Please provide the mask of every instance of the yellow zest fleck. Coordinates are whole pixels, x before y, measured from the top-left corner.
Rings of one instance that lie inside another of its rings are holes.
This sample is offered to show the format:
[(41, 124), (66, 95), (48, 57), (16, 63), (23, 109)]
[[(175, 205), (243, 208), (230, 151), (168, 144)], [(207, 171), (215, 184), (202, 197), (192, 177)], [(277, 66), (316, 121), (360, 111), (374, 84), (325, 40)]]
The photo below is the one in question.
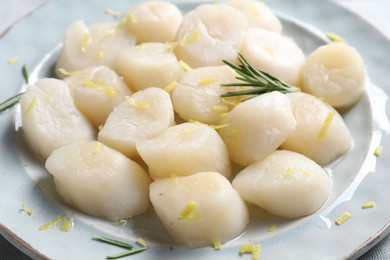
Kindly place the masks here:
[(173, 180), (174, 180), (175, 183), (179, 183), (179, 179), (177, 175), (173, 173), (169, 175), (171, 176), (169, 177)]
[(180, 66), (184, 69), (184, 71), (188, 72), (193, 70), (189, 65), (182, 60), (179, 61)]
[(138, 53), (143, 53), (145, 50), (147, 46), (147, 44), (145, 43), (143, 43), (139, 45), (138, 44), (137, 49)]
[(128, 96), (125, 96), (125, 97), (128, 102), (128, 103), (137, 108), (144, 109), (148, 109), (150, 105), (148, 104), (150, 103), (145, 102), (137, 101), (132, 98)]
[(144, 239), (140, 238), (139, 237), (136, 241), (137, 244), (144, 247), (147, 247), (147, 245)]
[(96, 88), (99, 88), (99, 85), (91, 80), (90, 80), (86, 78), (84, 78), (83, 83), (83, 85), (89, 87), (98, 89)]
[(227, 127), (229, 124), (222, 124), (220, 125), (208, 125), (209, 127), (214, 129), (215, 130)]
[(336, 220), (335, 222), (337, 225), (341, 225), (347, 221), (351, 216), (352, 215), (348, 212), (345, 212), (339, 216)]
[(85, 33), (82, 40), (81, 45), (81, 50), (84, 54), (86, 52), (89, 46), (90, 39), (90, 35), (87, 33)]
[(267, 52), (270, 54), (273, 54), (273, 50), (267, 46), (264, 46), (263, 44), (262, 48)]
[(169, 93), (173, 91), (176, 87), (178, 84), (178, 82), (177, 81), (173, 81), (170, 83), (165, 87), (164, 88), (165, 91)]
[(132, 24), (138, 23), (137, 22), (137, 20), (134, 14), (130, 13), (128, 13), (127, 16)]
[(203, 86), (213, 83), (217, 81), (217, 78), (216, 78), (212, 76), (208, 76), (210, 77), (206, 77), (200, 80), (199, 83), (202, 87)]
[(230, 105), (234, 107), (238, 105), (241, 101), (240, 98), (231, 98), (225, 99), (227, 98), (221, 98), (222, 102), (226, 104)]
[(120, 14), (117, 12), (109, 8), (104, 11), (106, 15), (107, 14), (113, 16), (115, 18), (119, 18)]
[(180, 213), (180, 214), (178, 218), (180, 220), (198, 220), (200, 219), (199, 215), (195, 213), (196, 209), (197, 209), (198, 205), (195, 201), (190, 201), (192, 202), (187, 203), (183, 209)]
[(346, 42), (345, 39), (336, 34), (332, 32), (327, 32), (326, 34), (327, 38), (333, 42)]
[(268, 229), (267, 231), (269, 232), (273, 232), (277, 230), (278, 226), (277, 224), (272, 224)]
[(165, 50), (168, 52), (172, 52), (179, 44), (180, 43), (176, 41), (174, 42), (169, 42), (165, 43)]
[(240, 255), (245, 254), (251, 254), (251, 259), (254, 260), (258, 260), (260, 256), (261, 250), (261, 246), (256, 244), (245, 244), (241, 246), (240, 251)]
[(199, 29), (198, 29), (189, 36), (188, 37), (184, 36), (182, 40), (181, 40), (179, 44), (182, 46), (186, 46), (191, 44), (195, 42), (199, 39), (201, 34)]
[(95, 153), (95, 155), (100, 153), (101, 152), (102, 144), (100, 142), (96, 142), (93, 152), (94, 155)]
[(379, 157), (383, 150), (383, 147), (382, 146), (378, 146), (375, 148), (374, 155), (374, 156)]
[(103, 127), (103, 125), (99, 125), (98, 128), (99, 133)]
[(219, 115), (221, 119), (226, 118), (229, 114), (229, 112), (224, 112), (226, 113), (220, 113), (220, 115)]
[(229, 108), (225, 106), (221, 106), (215, 105), (213, 108), (213, 112), (220, 114), (223, 114), (229, 112)]
[(63, 68), (59, 68), (58, 71), (62, 74), (66, 76), (73, 76), (78, 74), (79, 72), (79, 70), (71, 71), (67, 71), (67, 70)]
[(228, 126), (228, 124), (216, 125), (209, 125), (192, 119), (190, 119), (189, 122), (194, 123), (192, 124), (207, 126), (214, 129), (218, 129), (223, 128)]
[(123, 16), (122, 19), (121, 18), (117, 25), (117, 27), (120, 27), (126, 24), (127, 20), (127, 17), (129, 17), (129, 15), (125, 15), (127, 16)]
[(106, 84), (103, 80), (99, 80), (98, 83), (99, 86), (102, 87), (102, 88), (105, 92), (110, 98), (115, 98), (117, 96), (117, 92), (112, 88)]
[(258, 9), (254, 7), (252, 7), (251, 10), (251, 12), (254, 16), (259, 17), (260, 15), (260, 13)]
[(36, 105), (38, 99), (37, 96), (34, 96), (27, 108), (25, 109), (24, 113), (27, 114), (31, 113), (34, 108)]
[(14, 63), (18, 62), (19, 58), (18, 56), (14, 56), (14, 57), (9, 58), (7, 62), (9, 64), (16, 64)]
[(25, 204), (23, 202), (22, 207), (22, 211), (24, 211), (27, 215), (31, 216), (33, 213), (33, 211), (32, 210), (27, 208)]
[(100, 60), (101, 59), (104, 57), (104, 52), (102, 51), (97, 51), (95, 55), (96, 59)]
[(325, 137), (327, 133), (329, 127), (334, 117), (335, 113), (334, 111), (330, 111), (327, 115), (324, 121), (320, 131), (318, 135), (318, 138), (321, 140), (323, 140)]
[(214, 249), (216, 250), (220, 250), (222, 245), (221, 242), (220, 238), (218, 237), (214, 237), (213, 239)]
[(73, 218), (65, 215), (62, 217), (62, 221), (60, 226), (60, 230), (66, 232), (68, 232), (72, 230), (73, 229), (74, 221), (73, 223)]
[(371, 208), (375, 207), (376, 203), (375, 201), (366, 201), (368, 202), (364, 202), (362, 206), (363, 209)]
[(188, 135), (194, 131), (194, 130), (198, 128), (198, 125), (194, 123), (192, 124), (190, 125), (192, 126), (187, 127), (184, 129), (184, 133), (182, 134), (187, 135)]
[(288, 167), (285, 173), (283, 174), (286, 176), (292, 176), (295, 171), (295, 169), (291, 167)]
[(60, 216), (59, 216), (45, 224), (39, 227), (39, 231), (42, 231), (47, 230), (54, 226), (55, 225), (60, 221), (62, 220), (62, 218), (66, 215), (62, 215)]
[(302, 168), (298, 169), (302, 172), (305, 177), (310, 177), (311, 175), (311, 173), (305, 169)]

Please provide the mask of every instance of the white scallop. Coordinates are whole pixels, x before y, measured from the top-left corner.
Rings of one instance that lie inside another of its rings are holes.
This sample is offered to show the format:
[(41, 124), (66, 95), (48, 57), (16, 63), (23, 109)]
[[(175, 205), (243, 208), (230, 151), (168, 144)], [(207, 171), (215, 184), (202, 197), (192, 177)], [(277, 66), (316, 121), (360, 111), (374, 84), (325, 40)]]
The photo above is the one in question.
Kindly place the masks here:
[(137, 39), (137, 43), (154, 42), (173, 42), (175, 38), (178, 29), (182, 21), (183, 17), (181, 12), (175, 4), (163, 1), (151, 1), (132, 6), (126, 13), (126, 25), (128, 30), (135, 35)]
[(56, 64), (56, 73), (58, 77), (63, 78), (67, 75), (62, 74), (58, 69), (62, 68), (68, 71), (77, 71), (92, 66), (105, 65), (115, 70), (117, 66), (117, 56), (120, 51), (131, 46), (135, 46), (135, 37), (122, 26), (110, 23), (102, 23), (94, 24), (89, 29), (83, 21), (79, 20), (71, 24), (67, 29), (64, 36), (61, 52)]
[(302, 69), (303, 81), (302, 90), (325, 100), (334, 107), (339, 108), (349, 107), (355, 104), (361, 97), (365, 90), (365, 68), (364, 63), (360, 55), (356, 49), (344, 43), (333, 43), (319, 47), (308, 56)]
[(95, 132), (92, 126), (80, 111), (78, 111), (71, 96), (69, 88), (66, 83), (61, 80), (49, 78), (39, 80), (33, 85), (28, 86), (26, 91), (21, 98), (21, 111), (23, 132), (27, 142), (33, 152), (40, 158), (45, 160), (50, 155), (53, 150), (64, 145), (83, 140), (90, 140), (95, 138)]
[(218, 132), (224, 141), (228, 149), (231, 159), (235, 162), (241, 165), (246, 166), (255, 162), (263, 159), (279, 147), (289, 136), (295, 128), (296, 122), (291, 107), (290, 102), (287, 96), (276, 91), (270, 93), (264, 94), (238, 104), (219, 124), (228, 126), (218, 129)]
[(144, 213), (150, 204), (148, 193), (151, 180), (147, 173), (135, 162), (129, 159), (120, 153), (96, 141), (86, 141), (67, 145), (55, 150), (49, 157), (46, 162), (45, 167), (53, 176), (56, 190), (67, 203), (90, 215), (107, 218), (114, 221), (129, 218)]
[[(298, 125), (285, 142), (280, 146), (284, 149), (295, 151), (304, 155), (310, 158), (319, 164), (324, 165), (334, 160), (349, 150), (352, 145), (352, 138), (348, 129), (339, 113), (332, 107), (328, 104), (312, 95), (300, 92), (302, 93), (291, 93), (287, 95), (290, 99), (293, 113)], [(326, 117), (331, 118), (328, 125), (326, 122)]]
[(137, 150), (149, 168), (149, 174), (154, 179), (168, 177), (173, 175), (184, 176), (193, 174), (203, 171), (216, 171), (227, 177), (231, 176), (231, 166), (228, 153), (225, 145), (215, 130), (205, 125), (192, 123), (184, 123), (169, 128), (160, 135), (152, 139), (136, 143)]
[(127, 49), (121, 52), (118, 58), (118, 71), (124, 78), (127, 84), (134, 90), (141, 90), (150, 87), (158, 87), (163, 88), (165, 87), (174, 81), (179, 81), (184, 71), (176, 57), (165, 43), (144, 43)]
[(64, 79), (69, 86), (70, 87), (72, 96), (77, 107), (91, 122), (96, 127), (104, 124), (109, 114), (114, 108), (118, 104), (123, 101), (125, 96), (131, 95), (132, 93), (123, 80), (115, 71), (106, 66), (95, 66), (84, 69), (77, 74)]
[(175, 52), (178, 58), (184, 61), (194, 68), (208, 66), (214, 66), (223, 65), (222, 60), (226, 60), (235, 63), (237, 59), (237, 54), (241, 48), (247, 27), (248, 22), (246, 16), (232, 7), (226, 5), (216, 4), (204, 4), (189, 12), (184, 16), (183, 21), (179, 29), (177, 36), (177, 40), (181, 43), (175, 48)]
[(243, 98), (221, 98), (221, 95), (229, 91), (235, 90), (237, 88), (229, 87), (229, 88), (221, 86), (221, 84), (233, 83), (238, 81), (234, 78), (238, 75), (234, 71), (224, 64), (223, 66), (204, 67), (195, 69), (185, 74), (175, 88), (172, 95), (172, 99), (175, 111), (180, 115), (180, 117), (188, 121), (195, 120), (207, 124), (217, 124), (223, 114), (230, 111), (234, 107), (231, 103), (238, 103)]
[(137, 159), (139, 156), (136, 150), (136, 143), (145, 140), (152, 138), (162, 133), (170, 126), (174, 125), (174, 112), (169, 94), (165, 91), (159, 88), (150, 88), (134, 93), (129, 100), (124, 101), (117, 106), (109, 116), (104, 126), (98, 134), (98, 140), (103, 143), (121, 152), (130, 158)]
[(241, 50), (241, 54), (254, 66), (269, 73), (270, 74), (293, 85), (297, 85), (299, 82), (301, 74), (301, 68), (305, 60), (305, 56), (299, 46), (295, 43), (293, 39), (275, 32), (269, 31), (259, 28), (250, 28), (247, 32), (246, 37)]
[[(190, 176), (174, 178), (166, 178), (157, 180), (152, 183), (150, 187), (150, 198), (157, 214), (166, 229), (177, 242), (191, 248), (206, 246), (213, 246), (215, 239), (219, 239), (223, 243), (230, 241), (240, 235), (245, 229), (249, 220), (249, 216), (248, 211), (244, 202), (233, 188), (228, 180), (220, 174), (215, 172), (202, 172)], [(197, 207), (189, 214), (194, 219), (180, 219), (181, 213), (188, 203), (194, 203)]]
[(267, 30), (274, 31), (280, 33), (282, 32), (282, 25), (280, 21), (273, 11), (263, 2), (255, 0), (231, 0), (226, 3), (243, 13), (247, 16), (249, 22), (249, 26), (254, 27), (259, 27)]
[(277, 150), (271, 154), (262, 161), (254, 163), (243, 170), (236, 176), (232, 183), (233, 186), (244, 200), (260, 207), (268, 211), (272, 214), (288, 218), (296, 218), (312, 214), (321, 208), (329, 196), (330, 190), (330, 179), (326, 172), (316, 163), (303, 155), (289, 151)]

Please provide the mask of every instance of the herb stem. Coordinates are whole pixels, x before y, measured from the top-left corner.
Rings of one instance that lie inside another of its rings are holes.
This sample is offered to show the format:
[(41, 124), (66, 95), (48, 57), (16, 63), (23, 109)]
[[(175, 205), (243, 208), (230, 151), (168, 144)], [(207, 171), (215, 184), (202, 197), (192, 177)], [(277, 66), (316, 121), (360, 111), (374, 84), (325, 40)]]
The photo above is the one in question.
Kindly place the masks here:
[(124, 253), (120, 253), (116, 255), (107, 256), (106, 259), (116, 259), (131, 255), (133, 255), (144, 251), (148, 248), (146, 247), (143, 247), (139, 248), (123, 252)]
[(2, 112), (9, 108), (10, 108), (16, 104), (20, 101), (21, 97), (24, 93), (25, 92), (22, 92), (6, 100), (0, 104), (0, 112)]
[(123, 242), (108, 238), (104, 237), (96, 236), (96, 235), (92, 238), (98, 241), (107, 243), (113, 245), (128, 249), (133, 249), (133, 246), (130, 244)]

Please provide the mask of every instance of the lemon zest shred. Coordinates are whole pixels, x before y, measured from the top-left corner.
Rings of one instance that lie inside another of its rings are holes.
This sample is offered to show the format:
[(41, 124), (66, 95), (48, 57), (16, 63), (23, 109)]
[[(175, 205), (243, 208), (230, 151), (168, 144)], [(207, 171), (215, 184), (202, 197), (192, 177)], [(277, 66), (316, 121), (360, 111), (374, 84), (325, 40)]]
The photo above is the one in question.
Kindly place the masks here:
[(139, 237), (136, 241), (137, 244), (144, 247), (147, 247), (147, 245), (144, 239), (140, 238)]
[(373, 154), (375, 155), (373, 156), (379, 157), (383, 150), (383, 147), (381, 146), (377, 146), (375, 149)]
[(32, 216), (33, 212), (31, 209), (27, 208), (27, 207), (24, 202), (22, 205), (22, 211), (24, 211), (27, 215)]
[(376, 203), (375, 201), (367, 201), (362, 204), (362, 209), (372, 208), (375, 207)]
[(174, 180), (175, 183), (179, 183), (179, 179), (177, 175), (178, 174), (172, 173), (169, 175), (172, 180)]
[(104, 56), (104, 52), (102, 51), (96, 51), (95, 55), (96, 59), (101, 60)]
[(32, 112), (36, 105), (38, 98), (37, 96), (34, 96), (27, 108), (25, 109), (24, 113), (26, 114), (30, 114)]
[(198, 206), (198, 204), (194, 201), (190, 201), (192, 202), (187, 203), (180, 213), (178, 217), (179, 220), (199, 220), (200, 218), (201, 217), (197, 214), (195, 212)]
[(176, 87), (178, 84), (178, 82), (176, 81), (172, 81), (172, 82), (168, 84), (168, 85), (164, 87), (164, 90), (169, 93), (173, 91)]
[(333, 42), (346, 42), (346, 40), (333, 32), (327, 32), (326, 35), (329, 40)]
[(99, 88), (99, 84), (87, 78), (84, 78), (83, 83), (83, 85), (88, 87), (95, 88), (95, 89)]
[(62, 218), (66, 215), (63, 215), (59, 216), (50, 221), (43, 225), (38, 228), (40, 232), (41, 231), (47, 230), (49, 229), (55, 225), (60, 221), (62, 220)]
[(66, 215), (64, 215), (61, 220), (60, 230), (66, 232), (68, 232), (72, 230), (74, 222), (73, 223), (73, 218)]
[(7, 60), (8, 65), (9, 64), (14, 64), (18, 62), (19, 58), (18, 56), (15, 56), (10, 58)]
[(267, 231), (269, 232), (273, 232), (277, 230), (278, 226), (277, 224), (274, 224), (270, 225)]
[(150, 105), (148, 104), (150, 103), (145, 102), (137, 101), (132, 98), (128, 96), (125, 96), (125, 98), (128, 102), (131, 105), (137, 108), (144, 109), (148, 109)]
[(262, 48), (267, 52), (270, 54), (273, 54), (273, 50), (267, 46), (263, 45)]
[(127, 16), (129, 18), (130, 22), (134, 24), (137, 23), (137, 19), (134, 14), (130, 13), (128, 13)]
[(210, 76), (208, 77), (202, 78), (199, 82), (199, 83), (201, 86), (205, 86), (215, 82), (217, 81), (217, 78), (213, 77), (214, 76)]
[(179, 42), (177, 41), (173, 41), (175, 42), (169, 42), (165, 43), (165, 50), (168, 52), (172, 52), (179, 44)]
[(310, 177), (311, 175), (311, 173), (307, 170), (303, 168), (298, 169), (302, 172), (305, 177)]
[(99, 80), (98, 82), (98, 86), (100, 86), (110, 98), (115, 98), (117, 96), (117, 92), (112, 88), (106, 84), (103, 80)]
[(347, 221), (351, 216), (352, 215), (348, 212), (345, 212), (343, 213), (337, 218), (335, 222), (337, 225), (341, 225)]
[(180, 66), (184, 69), (184, 71), (188, 72), (193, 70), (189, 65), (182, 60), (179, 61)]
[(79, 70), (71, 71), (69, 71), (64, 68), (58, 68), (58, 71), (62, 74), (66, 76), (73, 76), (78, 74), (79, 72)]
[(98, 131), (100, 132), (104, 126), (102, 124), (98, 126)]
[(110, 8), (106, 8), (108, 9), (105, 9), (104, 13), (109, 15), (115, 18), (119, 18), (120, 16), (120, 14), (119, 13), (115, 11)]
[(334, 111), (329, 111), (325, 119), (318, 135), (318, 138), (323, 141), (327, 133), (329, 127), (334, 117), (335, 113)]
[(200, 30), (199, 29), (195, 31), (190, 35), (188, 37), (184, 36), (182, 40), (178, 43), (183, 47), (189, 45), (195, 42), (200, 38), (201, 34)]
[(240, 98), (231, 98), (227, 99), (225, 98), (221, 98), (222, 102), (226, 104), (230, 105), (234, 107), (238, 105), (238, 104), (242, 101), (238, 99)]
[(100, 142), (96, 142), (93, 152), (94, 156), (95, 155), (100, 153), (102, 148), (102, 144)]
[(221, 241), (219, 237), (214, 237), (213, 240), (214, 250), (220, 250), (222, 245)]
[(229, 108), (225, 106), (215, 105), (213, 108), (213, 112), (220, 114), (226, 113), (229, 112)]
[(292, 176), (295, 171), (295, 169), (291, 167), (288, 167), (284, 174), (284, 176)]
[(90, 35), (89, 33), (85, 33), (81, 42), (81, 50), (84, 54), (86, 52), (89, 46), (90, 39)]
[(261, 246), (257, 244), (245, 244), (241, 246), (240, 251), (240, 255), (245, 254), (251, 254), (251, 259), (254, 260), (258, 260), (260, 256), (261, 250)]

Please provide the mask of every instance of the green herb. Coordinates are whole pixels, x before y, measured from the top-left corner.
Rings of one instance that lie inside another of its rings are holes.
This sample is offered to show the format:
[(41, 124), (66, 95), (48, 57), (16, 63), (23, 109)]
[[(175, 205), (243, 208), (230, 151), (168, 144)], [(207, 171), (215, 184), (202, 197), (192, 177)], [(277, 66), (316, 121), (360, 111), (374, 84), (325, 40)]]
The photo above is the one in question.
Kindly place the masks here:
[(25, 82), (25, 84), (29, 84), (29, 74), (26, 67), (26, 64), (24, 64), (22, 68), (22, 72)]
[(229, 84), (224, 84), (221, 86), (230, 87), (246, 87), (245, 89), (236, 91), (230, 91), (220, 96), (227, 97), (245, 95), (259, 95), (275, 91), (278, 91), (283, 93), (296, 92), (300, 90), (296, 87), (291, 85), (261, 70), (256, 68), (252, 65), (240, 54), (238, 54), (239, 65), (235, 65), (225, 60), (222, 61), (236, 71), (240, 75), (235, 78), (242, 82), (233, 83)]
[(135, 254), (145, 251), (147, 248), (146, 244), (143, 244), (143, 246), (139, 248), (134, 248), (134, 246), (130, 244), (116, 240), (104, 237), (98, 236), (96, 236), (96, 235), (92, 238), (98, 241), (106, 243), (124, 248), (128, 250), (121, 253), (115, 255), (107, 256), (106, 259), (116, 259)]
[(6, 100), (0, 104), (0, 112), (2, 112), (9, 108), (10, 108), (16, 104), (20, 101), (21, 97), (24, 93), (22, 92)]

